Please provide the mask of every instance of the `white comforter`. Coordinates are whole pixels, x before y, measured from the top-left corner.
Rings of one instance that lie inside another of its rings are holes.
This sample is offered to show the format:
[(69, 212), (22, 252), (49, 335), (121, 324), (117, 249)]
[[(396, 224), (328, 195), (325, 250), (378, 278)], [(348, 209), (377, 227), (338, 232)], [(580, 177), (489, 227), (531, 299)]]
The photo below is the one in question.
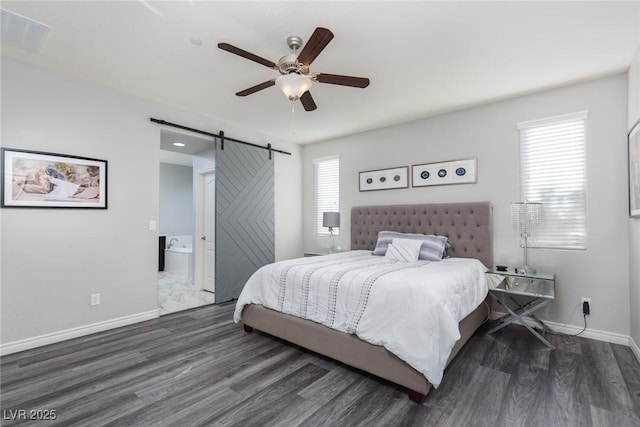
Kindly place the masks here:
[(458, 323), (483, 301), (488, 291), (484, 273), (486, 269), (478, 259), (448, 258), (438, 262), (422, 261), (415, 263), (404, 263), (389, 261), (382, 256), (373, 256), (370, 251), (352, 251), (327, 256), (303, 258), (278, 262), (261, 267), (248, 281), (238, 299), (234, 316), (235, 323), (240, 321), (243, 307), (249, 304), (259, 304), (265, 307), (314, 321), (343, 332), (354, 333), (361, 339), (375, 345), (381, 345), (423, 374), (435, 388), (440, 384), (447, 360), (456, 341), (460, 338)]

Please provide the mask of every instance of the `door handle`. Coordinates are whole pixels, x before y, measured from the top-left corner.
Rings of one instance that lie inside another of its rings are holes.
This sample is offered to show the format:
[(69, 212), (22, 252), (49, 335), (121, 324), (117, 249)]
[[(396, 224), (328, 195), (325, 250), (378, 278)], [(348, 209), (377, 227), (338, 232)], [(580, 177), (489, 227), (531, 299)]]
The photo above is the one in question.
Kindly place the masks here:
[(206, 236), (202, 236), (201, 239), (202, 240), (206, 240)]

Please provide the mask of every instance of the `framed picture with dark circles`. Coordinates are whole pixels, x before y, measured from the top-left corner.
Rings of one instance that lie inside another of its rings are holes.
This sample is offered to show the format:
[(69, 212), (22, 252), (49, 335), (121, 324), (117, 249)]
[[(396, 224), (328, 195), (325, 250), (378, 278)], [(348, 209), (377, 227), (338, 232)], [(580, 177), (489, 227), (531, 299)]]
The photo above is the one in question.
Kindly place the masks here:
[(443, 162), (421, 164), (412, 166), (412, 187), (421, 187), (451, 184), (465, 184), (477, 182), (477, 161), (474, 157), (469, 159), (455, 160)]
[(408, 188), (408, 166), (404, 166), (400, 167), (359, 172), (359, 192), (369, 191), (395, 189)]

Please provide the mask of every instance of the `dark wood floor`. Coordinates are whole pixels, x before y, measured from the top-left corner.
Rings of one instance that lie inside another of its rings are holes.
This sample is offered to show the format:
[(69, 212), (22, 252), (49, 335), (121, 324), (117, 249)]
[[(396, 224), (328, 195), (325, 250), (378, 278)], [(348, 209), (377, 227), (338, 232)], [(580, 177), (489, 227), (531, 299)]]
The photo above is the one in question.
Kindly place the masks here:
[[(233, 304), (205, 307), (118, 329), (3, 357), (1, 361), (2, 425), (91, 426), (196, 426), (200, 425), (285, 426), (303, 425), (430, 426), (640, 426), (640, 365), (627, 347), (580, 338), (550, 335), (556, 350), (548, 350), (522, 327), (513, 325), (490, 337), (476, 333), (448, 368), (440, 388), (431, 392), (422, 406), (411, 402), (401, 388), (257, 332), (247, 334), (231, 320)], [(36, 422), (10, 419), (24, 409), (26, 416), (56, 414), (56, 420)]]

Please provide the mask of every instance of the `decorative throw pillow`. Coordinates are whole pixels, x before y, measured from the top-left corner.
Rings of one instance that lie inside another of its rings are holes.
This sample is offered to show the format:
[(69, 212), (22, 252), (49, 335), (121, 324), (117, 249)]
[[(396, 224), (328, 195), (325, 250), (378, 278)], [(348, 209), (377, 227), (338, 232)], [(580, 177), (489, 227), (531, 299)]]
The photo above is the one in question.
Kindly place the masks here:
[(376, 246), (371, 254), (376, 255), (385, 255), (387, 251), (387, 248), (394, 238), (404, 239), (417, 240), (422, 242), (419, 259), (435, 261), (442, 259), (448, 242), (447, 238), (443, 236), (429, 235), (410, 233), (403, 233), (392, 231), (379, 231)]
[(387, 247), (385, 258), (390, 260), (404, 262), (417, 262), (422, 244), (421, 240), (409, 239), (404, 239), (394, 238), (390, 244)]
[(425, 237), (422, 241), (422, 244), (419, 258), (425, 260), (438, 261), (442, 259), (446, 250), (446, 246), (448, 241), (446, 237), (442, 236), (430, 235), (425, 235)]

